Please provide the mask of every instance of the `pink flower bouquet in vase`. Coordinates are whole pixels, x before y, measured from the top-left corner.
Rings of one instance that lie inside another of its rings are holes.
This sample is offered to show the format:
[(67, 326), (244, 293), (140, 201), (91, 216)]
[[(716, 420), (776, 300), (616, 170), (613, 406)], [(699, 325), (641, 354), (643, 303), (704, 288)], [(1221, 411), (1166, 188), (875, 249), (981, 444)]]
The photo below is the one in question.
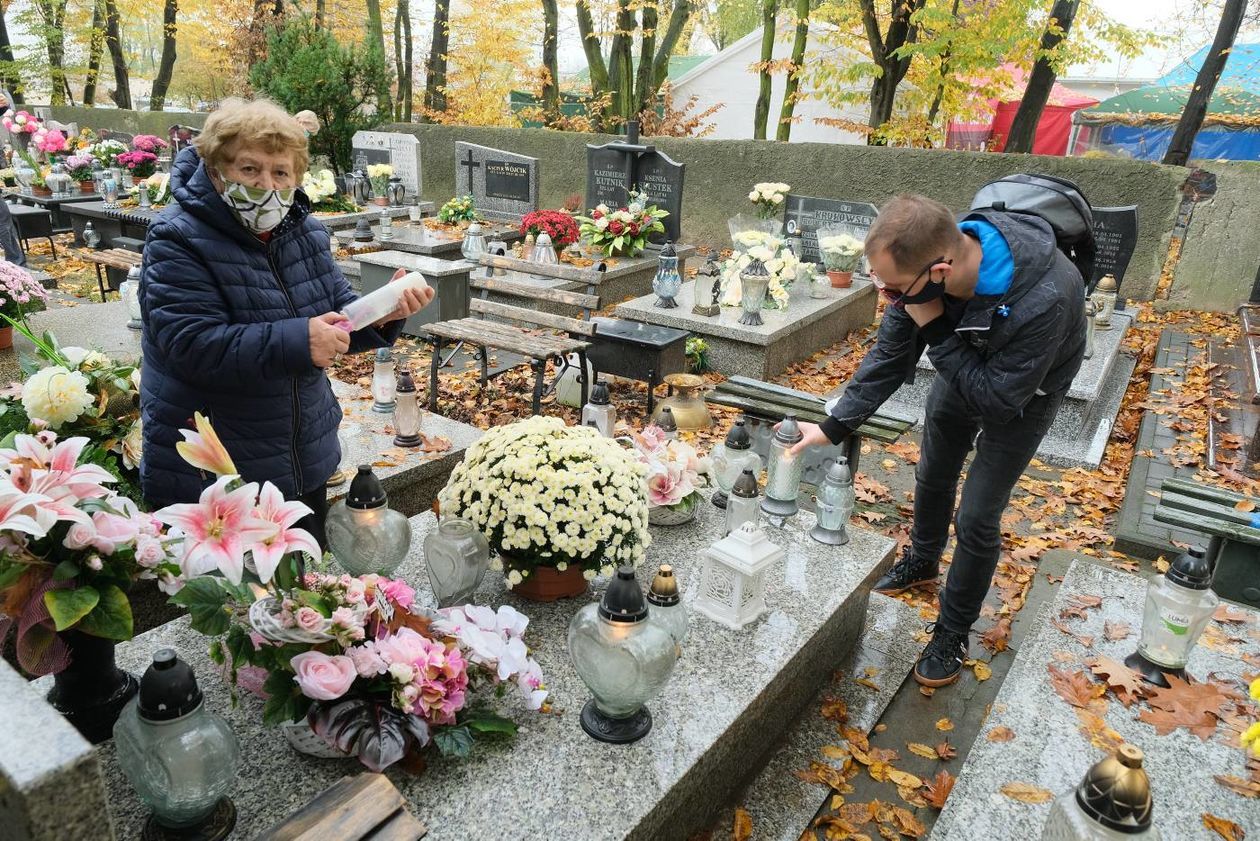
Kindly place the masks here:
[(303, 503), (285, 501), (274, 485), (243, 483), (212, 427), (197, 415), (197, 431), (182, 431), (186, 440), (176, 445), (186, 462), (220, 476), (197, 503), (170, 506), (156, 513), (184, 541), (179, 550), (185, 583), (173, 600), (189, 609), (192, 628), (213, 637), (210, 657), (224, 666), (233, 686), (244, 686), (263, 698), (263, 723), (280, 726), (295, 749), (320, 757), (354, 757), (375, 773), (432, 746), (444, 754), (465, 756), (479, 737), (514, 734), (515, 725), (475, 700), (477, 690), (514, 683), (530, 709), (539, 709), (546, 694), (540, 670), (522, 640), (528, 620), (508, 606), (496, 612), (470, 606), (426, 613), (415, 604), (415, 591), (406, 582), (377, 575), (355, 577), (306, 570), (305, 560), (321, 557), (313, 537), (293, 525), (310, 511)]
[(643, 433), (631, 433), (631, 439), (638, 458), (648, 469), (647, 483), (649, 508), (648, 515), (649, 523), (656, 525), (680, 525), (694, 520), (698, 503), (702, 500), (701, 488), (706, 487), (709, 468), (708, 460), (700, 458), (696, 450), (686, 442), (668, 438), (661, 428), (653, 424), (644, 428)]

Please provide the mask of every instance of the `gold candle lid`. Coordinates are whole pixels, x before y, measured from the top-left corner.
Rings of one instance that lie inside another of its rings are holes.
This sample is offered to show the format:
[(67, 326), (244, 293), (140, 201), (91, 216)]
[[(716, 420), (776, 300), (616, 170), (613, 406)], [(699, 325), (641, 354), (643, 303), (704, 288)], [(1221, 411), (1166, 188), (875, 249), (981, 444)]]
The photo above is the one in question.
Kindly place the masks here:
[(1116, 278), (1111, 274), (1105, 274), (1099, 281), (1096, 287), (1097, 291), (1108, 292), (1108, 293), (1118, 291), (1118, 284)]
[(1089, 817), (1106, 827), (1128, 833), (1140, 832), (1150, 827), (1153, 807), (1149, 779), (1143, 768), (1144, 753), (1137, 746), (1125, 743), (1121, 745), (1114, 754), (1092, 766), (1076, 790), (1077, 803)]
[(678, 604), (680, 600), (680, 594), (678, 584), (671, 565), (667, 564), (660, 565), (649, 590), (648, 599), (650, 603), (660, 606), (672, 606)]

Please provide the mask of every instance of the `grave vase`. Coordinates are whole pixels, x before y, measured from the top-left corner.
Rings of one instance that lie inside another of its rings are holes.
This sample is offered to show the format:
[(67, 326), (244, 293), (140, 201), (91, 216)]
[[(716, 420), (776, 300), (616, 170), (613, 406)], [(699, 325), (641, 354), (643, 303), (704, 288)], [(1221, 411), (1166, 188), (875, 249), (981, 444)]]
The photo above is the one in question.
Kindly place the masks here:
[[(569, 565), (563, 572), (553, 567), (538, 566), (531, 570), (530, 574), (510, 589), (512, 593), (529, 601), (549, 602), (581, 595), (587, 591), (587, 582), (579, 565)], [(519, 565), (513, 565), (508, 558), (504, 558), (504, 568), (509, 569)]]
[(115, 654), (116, 641), (83, 633), (74, 629), (59, 634), (69, 650), (70, 662), (66, 668), (54, 675), (54, 685), (47, 696), (48, 702), (93, 745), (104, 742), (112, 736), (114, 725), (124, 707), (139, 690), (138, 678), (116, 667)]

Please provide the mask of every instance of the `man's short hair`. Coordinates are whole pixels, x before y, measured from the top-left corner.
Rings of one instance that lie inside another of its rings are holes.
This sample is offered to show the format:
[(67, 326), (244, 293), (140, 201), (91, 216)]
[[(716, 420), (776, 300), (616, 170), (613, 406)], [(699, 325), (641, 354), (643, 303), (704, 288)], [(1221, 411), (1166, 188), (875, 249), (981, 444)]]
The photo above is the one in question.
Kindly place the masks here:
[(887, 201), (880, 210), (866, 237), (865, 248), (867, 254), (887, 250), (897, 268), (902, 271), (919, 271), (931, 261), (953, 250), (961, 235), (954, 214), (943, 204), (925, 196), (917, 194), (901, 194)]

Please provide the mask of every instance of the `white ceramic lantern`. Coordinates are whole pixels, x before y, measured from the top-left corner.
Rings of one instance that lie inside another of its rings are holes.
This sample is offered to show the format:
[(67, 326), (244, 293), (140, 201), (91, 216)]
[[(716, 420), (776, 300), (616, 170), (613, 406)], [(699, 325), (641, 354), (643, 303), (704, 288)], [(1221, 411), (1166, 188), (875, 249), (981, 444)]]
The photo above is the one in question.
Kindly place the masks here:
[(784, 550), (769, 541), (764, 532), (752, 524), (745, 524), (705, 550), (700, 589), (694, 605), (694, 610), (727, 627), (738, 630), (756, 620), (768, 610), (764, 596), (765, 573), (771, 566), (785, 557)]

